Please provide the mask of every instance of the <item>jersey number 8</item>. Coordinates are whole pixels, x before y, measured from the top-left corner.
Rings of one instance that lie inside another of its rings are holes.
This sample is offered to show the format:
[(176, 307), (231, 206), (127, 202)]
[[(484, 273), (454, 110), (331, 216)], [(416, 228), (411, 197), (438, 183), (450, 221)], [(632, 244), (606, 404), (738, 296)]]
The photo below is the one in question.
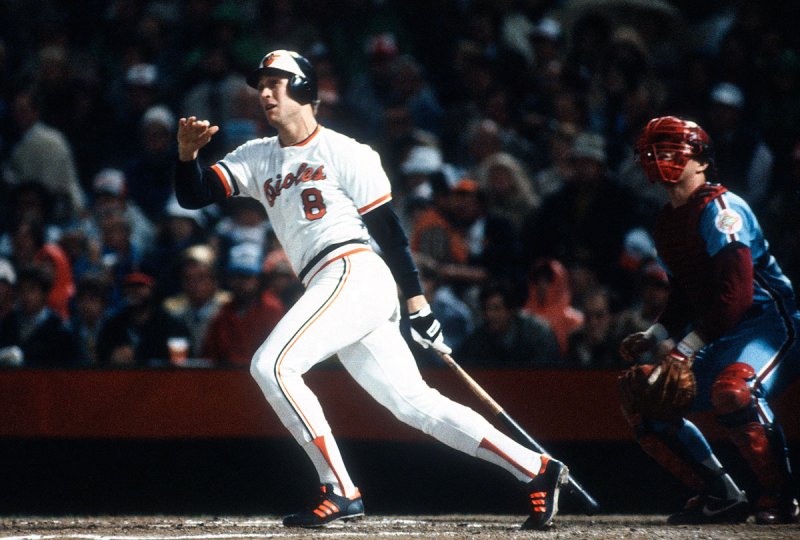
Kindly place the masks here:
[(303, 207), (307, 220), (316, 220), (322, 218), (327, 212), (320, 190), (316, 188), (308, 188), (301, 191), (301, 196), (303, 203)]

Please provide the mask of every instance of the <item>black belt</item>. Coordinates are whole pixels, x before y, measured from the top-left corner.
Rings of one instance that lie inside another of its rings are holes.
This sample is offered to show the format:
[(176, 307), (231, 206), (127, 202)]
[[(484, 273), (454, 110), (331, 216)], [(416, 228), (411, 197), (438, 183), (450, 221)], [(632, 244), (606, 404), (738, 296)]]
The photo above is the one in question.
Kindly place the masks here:
[(360, 244), (365, 245), (370, 244), (368, 240), (353, 239), (329, 245), (318, 253), (303, 267), (298, 276), (299, 280), (302, 281), (309, 271), (327, 255), (333, 251), (343, 246), (351, 244)]

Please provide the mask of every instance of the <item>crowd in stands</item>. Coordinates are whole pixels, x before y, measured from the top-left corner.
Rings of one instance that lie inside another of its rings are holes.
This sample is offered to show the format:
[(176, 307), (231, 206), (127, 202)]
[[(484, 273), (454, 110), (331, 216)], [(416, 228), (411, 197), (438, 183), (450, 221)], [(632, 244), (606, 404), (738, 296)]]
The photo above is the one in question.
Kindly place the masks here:
[[(407, 232), (425, 289), (457, 359), (472, 365), (511, 366), (619, 367), (618, 342), (626, 334), (649, 327), (663, 306), (670, 287), (648, 232), (665, 197), (659, 186), (649, 185), (633, 160), (633, 140), (648, 119), (665, 113), (689, 117), (705, 126), (714, 141), (720, 180), (752, 204), (787, 275), (800, 284), (800, 34), (795, 30), (800, 4), (791, 1), (603, 2), (602, 9), (578, 0), (447, 0), (439, 2), (384, 0), (243, 0), (121, 0), (73, 3), (54, 0), (0, 2), (0, 365), (40, 367), (87, 366), (247, 366), (256, 348), (302, 291), (259, 202), (239, 197), (200, 211), (180, 208), (172, 186), (177, 118), (194, 114), (222, 127), (200, 156), (208, 165), (250, 138), (274, 135), (244, 78), (267, 50), (294, 49), (313, 61), (319, 81), (319, 122), (375, 147), (393, 184), (393, 203)], [(414, 346), (422, 364), (436, 365), (434, 355)]]

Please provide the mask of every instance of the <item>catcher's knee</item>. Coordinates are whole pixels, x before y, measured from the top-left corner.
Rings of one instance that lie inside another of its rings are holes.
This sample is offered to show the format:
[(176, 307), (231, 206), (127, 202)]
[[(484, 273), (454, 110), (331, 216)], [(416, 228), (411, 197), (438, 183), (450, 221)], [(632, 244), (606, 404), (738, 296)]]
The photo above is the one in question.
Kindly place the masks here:
[(724, 368), (714, 381), (711, 388), (711, 402), (717, 416), (721, 422), (732, 421), (738, 416), (744, 415), (749, 416), (754, 407), (755, 402), (752, 388), (750, 384), (755, 378), (755, 371), (750, 365), (738, 362)]

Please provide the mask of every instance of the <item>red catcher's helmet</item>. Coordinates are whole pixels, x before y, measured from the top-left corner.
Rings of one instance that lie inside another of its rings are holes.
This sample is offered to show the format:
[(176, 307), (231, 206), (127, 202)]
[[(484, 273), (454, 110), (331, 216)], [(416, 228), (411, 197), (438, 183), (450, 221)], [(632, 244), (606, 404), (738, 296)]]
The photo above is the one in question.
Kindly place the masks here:
[(635, 152), (636, 159), (651, 182), (658, 181), (669, 184), (677, 183), (689, 159), (701, 159), (709, 161), (713, 160), (710, 136), (698, 125), (694, 122), (671, 116), (652, 118), (642, 131), (636, 143)]

